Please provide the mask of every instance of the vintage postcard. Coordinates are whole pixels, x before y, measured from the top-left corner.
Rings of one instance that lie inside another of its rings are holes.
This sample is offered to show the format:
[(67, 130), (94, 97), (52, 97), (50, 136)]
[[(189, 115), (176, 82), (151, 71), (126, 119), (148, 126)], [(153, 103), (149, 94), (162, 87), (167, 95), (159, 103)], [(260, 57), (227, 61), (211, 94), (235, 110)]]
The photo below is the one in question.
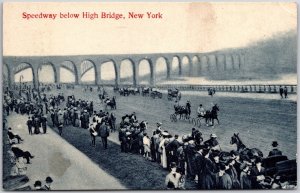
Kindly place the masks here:
[(233, 2), (228, 3), (214, 2), (115, 3), (85, 2), (5, 2), (3, 6), (3, 59), (2, 63), (3, 143), (3, 190), (200, 190), (297, 189), (297, 4), (284, 2), (249, 3)]

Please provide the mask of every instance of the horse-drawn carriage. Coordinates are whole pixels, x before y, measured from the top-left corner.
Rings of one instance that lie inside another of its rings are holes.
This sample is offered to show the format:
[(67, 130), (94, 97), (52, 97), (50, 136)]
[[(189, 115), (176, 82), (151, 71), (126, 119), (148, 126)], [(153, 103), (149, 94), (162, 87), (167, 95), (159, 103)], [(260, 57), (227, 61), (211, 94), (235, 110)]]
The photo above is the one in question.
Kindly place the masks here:
[(175, 104), (174, 108), (175, 112), (174, 113), (170, 115), (170, 120), (173, 122), (177, 122), (178, 117), (177, 119), (178, 115), (179, 117), (179, 119), (182, 120), (188, 120), (190, 119), (190, 115), (188, 109), (186, 107), (178, 105), (176, 106)]
[(153, 90), (149, 87), (142, 87), (142, 96), (149, 96), (151, 91)]
[(128, 90), (129, 94), (136, 95), (136, 94), (140, 94), (140, 89), (136, 87), (129, 87)]
[(287, 181), (293, 182), (297, 181), (297, 164), (295, 159), (293, 160), (288, 160), (287, 156), (281, 155), (274, 155), (276, 156), (271, 156), (264, 159), (263, 160), (263, 166), (265, 169), (265, 175), (271, 177), (271, 178), (275, 178), (277, 176), (283, 177)]
[(130, 93), (129, 92), (128, 88), (120, 88), (119, 90), (119, 94), (122, 96), (129, 96)]
[(174, 89), (168, 89), (168, 100), (173, 100), (173, 98), (174, 98), (179, 101), (181, 98), (181, 92), (176, 88)]
[(152, 90), (150, 93), (150, 95), (153, 99), (157, 98), (160, 98), (161, 100), (162, 96), (162, 93), (157, 90), (153, 89)]
[(105, 107), (106, 110), (108, 105), (109, 107), (110, 105), (111, 110), (114, 109), (116, 109), (116, 102), (115, 98), (117, 97), (113, 96), (111, 99), (109, 98), (104, 99)]

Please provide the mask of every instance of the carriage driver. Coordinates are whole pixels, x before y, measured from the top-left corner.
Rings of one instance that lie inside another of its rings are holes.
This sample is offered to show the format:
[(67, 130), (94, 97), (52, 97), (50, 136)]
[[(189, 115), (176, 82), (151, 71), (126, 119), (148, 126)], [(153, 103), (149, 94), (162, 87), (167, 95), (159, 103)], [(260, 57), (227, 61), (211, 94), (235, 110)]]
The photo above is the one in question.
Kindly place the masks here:
[(200, 104), (197, 110), (198, 117), (204, 117), (205, 113), (205, 109), (203, 108), (202, 104)]

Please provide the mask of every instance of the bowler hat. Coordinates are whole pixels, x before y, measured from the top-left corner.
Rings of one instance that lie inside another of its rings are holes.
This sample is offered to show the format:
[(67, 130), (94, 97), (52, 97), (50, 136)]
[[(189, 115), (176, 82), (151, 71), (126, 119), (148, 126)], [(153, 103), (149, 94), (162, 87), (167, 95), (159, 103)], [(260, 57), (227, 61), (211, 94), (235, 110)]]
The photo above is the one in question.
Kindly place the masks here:
[(273, 141), (272, 144), (273, 147), (277, 147), (278, 145), (277, 141)]
[(34, 186), (35, 187), (41, 187), (41, 181), (35, 181)]
[(51, 177), (49, 175), (46, 179), (46, 183), (52, 183), (53, 181)]

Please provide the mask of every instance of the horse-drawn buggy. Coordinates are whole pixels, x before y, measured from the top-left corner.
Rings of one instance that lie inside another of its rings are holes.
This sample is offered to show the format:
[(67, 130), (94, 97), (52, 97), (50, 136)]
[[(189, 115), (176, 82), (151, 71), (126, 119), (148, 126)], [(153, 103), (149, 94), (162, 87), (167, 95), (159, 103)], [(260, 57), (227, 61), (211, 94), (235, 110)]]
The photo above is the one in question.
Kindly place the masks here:
[(263, 160), (263, 166), (265, 169), (265, 176), (269, 177), (273, 179), (274, 179), (278, 176), (291, 184), (292, 184), (296, 183), (297, 179), (297, 164), (295, 159), (293, 160), (288, 160), (287, 156), (281, 155), (275, 155), (273, 156), (268, 157), (264, 159)]
[(150, 92), (153, 90), (149, 87), (142, 87), (142, 96), (150, 96)]
[(136, 87), (129, 87), (128, 90), (129, 94), (136, 95), (136, 94), (140, 94), (140, 89)]
[(113, 96), (111, 99), (107, 97), (108, 98), (104, 99), (105, 109), (107, 109), (107, 106), (110, 106), (111, 110), (114, 109), (116, 109), (116, 99), (115, 98), (117, 97)]
[(129, 94), (129, 89), (127, 88), (120, 88), (119, 90), (119, 94), (122, 96), (129, 96), (130, 92)]
[(160, 98), (162, 98), (162, 93), (155, 89), (152, 89), (151, 93), (150, 94), (150, 95), (153, 99), (158, 98), (162, 99)]
[(178, 117), (179, 115), (179, 119), (182, 120), (189, 120), (190, 118), (190, 113), (187, 107), (182, 106), (178, 105), (174, 105), (174, 109), (175, 111), (174, 113), (170, 115), (170, 120), (173, 122), (177, 122)]
[(168, 89), (168, 100), (173, 100), (173, 98), (174, 98), (179, 101), (181, 98), (181, 92), (176, 88), (174, 89)]

